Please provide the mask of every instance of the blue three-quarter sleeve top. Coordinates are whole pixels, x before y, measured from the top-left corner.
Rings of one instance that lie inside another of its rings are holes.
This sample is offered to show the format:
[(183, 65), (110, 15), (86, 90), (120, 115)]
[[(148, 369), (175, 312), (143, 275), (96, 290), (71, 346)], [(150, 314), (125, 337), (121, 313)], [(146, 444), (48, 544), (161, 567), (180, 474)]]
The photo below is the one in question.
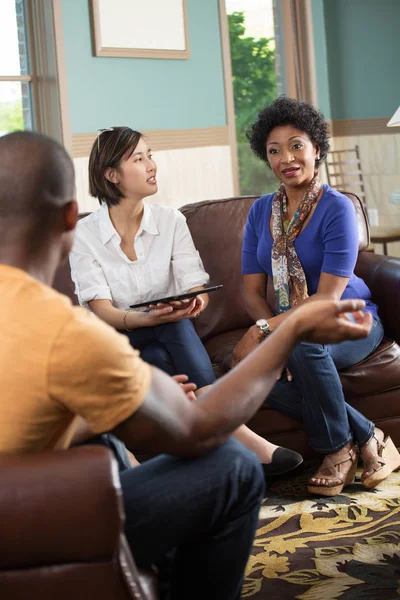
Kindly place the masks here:
[[(377, 307), (371, 300), (371, 293), (364, 281), (353, 273), (358, 253), (358, 230), (354, 205), (349, 198), (324, 184), (323, 193), (309, 222), (299, 234), (294, 243), (297, 254), (305, 273), (309, 295), (316, 294), (321, 272), (348, 278), (350, 278), (341, 299), (360, 298), (366, 301), (366, 308), (377, 319)], [(273, 241), (270, 231), (270, 220), (274, 193), (260, 197), (250, 210), (245, 227), (242, 254), (242, 274), (266, 273), (272, 279), (272, 270), (271, 257)]]

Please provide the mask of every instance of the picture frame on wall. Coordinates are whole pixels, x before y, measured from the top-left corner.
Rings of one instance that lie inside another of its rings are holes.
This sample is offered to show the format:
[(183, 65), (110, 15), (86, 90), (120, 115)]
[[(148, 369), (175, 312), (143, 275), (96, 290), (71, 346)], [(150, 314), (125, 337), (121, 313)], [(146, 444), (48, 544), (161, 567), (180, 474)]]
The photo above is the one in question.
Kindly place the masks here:
[(91, 16), (93, 51), (94, 56), (103, 57), (186, 59), (190, 57), (187, 20), (187, 9), (186, 0), (121, 0), (89, 0)]

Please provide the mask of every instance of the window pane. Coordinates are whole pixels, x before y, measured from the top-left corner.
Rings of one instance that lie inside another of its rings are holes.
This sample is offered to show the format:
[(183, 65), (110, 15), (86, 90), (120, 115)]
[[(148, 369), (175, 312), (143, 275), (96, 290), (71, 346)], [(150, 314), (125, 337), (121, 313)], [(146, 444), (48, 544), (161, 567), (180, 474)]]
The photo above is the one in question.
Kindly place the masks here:
[(278, 186), (278, 182), (267, 165), (253, 155), (246, 137), (246, 132), (250, 125), (256, 120), (258, 112), (273, 101), (277, 96), (277, 81), (275, 59), (275, 38), (273, 0), (225, 0), (228, 17), (236, 124), (236, 132), (238, 152), (240, 193), (244, 195), (251, 194), (259, 195), (274, 191)]
[(27, 42), (24, 11), (24, 0), (1, 0), (0, 35), (0, 75), (12, 75), (29, 74), (29, 68), (27, 50)]
[(0, 82), (0, 136), (13, 131), (27, 129), (32, 129), (32, 116), (31, 105), (30, 84), (18, 82)]

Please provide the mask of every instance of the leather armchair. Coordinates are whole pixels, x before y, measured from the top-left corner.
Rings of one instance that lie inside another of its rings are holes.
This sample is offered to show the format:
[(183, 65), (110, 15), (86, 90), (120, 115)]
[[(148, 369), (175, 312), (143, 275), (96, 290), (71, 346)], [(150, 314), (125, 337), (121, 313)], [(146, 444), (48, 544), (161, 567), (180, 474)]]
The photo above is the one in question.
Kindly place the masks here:
[(47, 599), (72, 600), (157, 600), (156, 579), (152, 572), (139, 571), (134, 563), (123, 532), (124, 517), (118, 473), (116, 462), (109, 451), (101, 447), (89, 446), (62, 451), (46, 452), (29, 455), (0, 455), (1, 484), (0, 489), (0, 598), (7, 600)]
[[(187, 205), (181, 209), (186, 218), (196, 246), (202, 258), (206, 271), (210, 274), (211, 285), (224, 284), (224, 289), (210, 296), (209, 307), (195, 322), (195, 326), (210, 356), (217, 376), (221, 376), (229, 370), (234, 347), (250, 326), (254, 324), (245, 309), (244, 294), (241, 271), (241, 250), (244, 226), (250, 208), (257, 196), (206, 201)], [(369, 227), (362, 203), (355, 194), (345, 193), (353, 202), (356, 210), (359, 230), (359, 255), (355, 273), (365, 280), (371, 291), (373, 300), (378, 306), (385, 330), (385, 338), (375, 352), (362, 362), (340, 373), (342, 383), (347, 401), (376, 423), (400, 446), (400, 346), (400, 320), (398, 314), (400, 303), (400, 259), (374, 254), (366, 251), (369, 244)], [(249, 427), (272, 442), (294, 449), (307, 456), (312, 454), (302, 423), (272, 409), (266, 403), (249, 422)], [(266, 292), (270, 305), (274, 305), (273, 287), (269, 280)]]

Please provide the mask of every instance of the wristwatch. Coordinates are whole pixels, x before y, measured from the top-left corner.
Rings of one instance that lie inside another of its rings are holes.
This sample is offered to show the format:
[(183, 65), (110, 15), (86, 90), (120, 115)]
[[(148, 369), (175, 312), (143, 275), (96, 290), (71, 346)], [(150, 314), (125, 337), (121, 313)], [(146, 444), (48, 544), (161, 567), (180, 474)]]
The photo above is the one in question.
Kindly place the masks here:
[(264, 337), (266, 337), (272, 333), (269, 325), (267, 320), (265, 319), (258, 319), (256, 322), (256, 326), (261, 330), (264, 335)]

